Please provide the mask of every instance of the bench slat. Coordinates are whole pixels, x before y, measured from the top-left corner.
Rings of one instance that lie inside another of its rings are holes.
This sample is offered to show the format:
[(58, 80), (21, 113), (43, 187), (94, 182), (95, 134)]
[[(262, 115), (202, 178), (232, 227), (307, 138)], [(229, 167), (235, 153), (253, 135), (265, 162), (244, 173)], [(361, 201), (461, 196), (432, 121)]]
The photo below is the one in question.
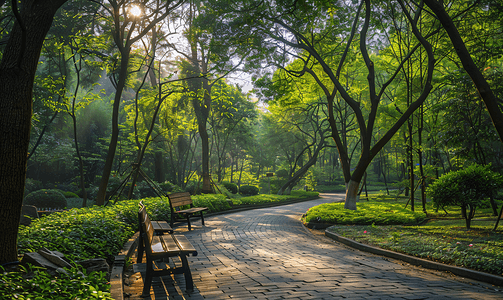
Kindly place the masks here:
[(197, 254), (197, 250), (194, 247), (186, 237), (182, 235), (175, 235), (175, 241), (176, 241), (179, 248), (184, 252), (189, 252), (196, 253), (195, 255)]
[(179, 193), (175, 193), (168, 195), (169, 201), (170, 199), (170, 204), (173, 208), (185, 205), (189, 205), (192, 204), (190, 193), (186, 192), (183, 192)]
[(151, 221), (153, 227), (155, 232), (168, 233), (173, 233), (173, 230), (169, 224), (165, 221)]
[(209, 209), (206, 207), (194, 207), (189, 209), (177, 211), (177, 213), (186, 214), (190, 214), (197, 213), (202, 211), (206, 211)]
[(164, 243), (164, 245), (167, 252), (182, 252), (179, 250), (181, 250), (178, 246), (172, 235), (162, 236)]
[[(165, 251), (164, 246), (160, 238), (160, 236), (154, 236), (151, 242), (151, 246), (152, 254), (164, 253)], [(148, 248), (148, 245), (147, 246)]]

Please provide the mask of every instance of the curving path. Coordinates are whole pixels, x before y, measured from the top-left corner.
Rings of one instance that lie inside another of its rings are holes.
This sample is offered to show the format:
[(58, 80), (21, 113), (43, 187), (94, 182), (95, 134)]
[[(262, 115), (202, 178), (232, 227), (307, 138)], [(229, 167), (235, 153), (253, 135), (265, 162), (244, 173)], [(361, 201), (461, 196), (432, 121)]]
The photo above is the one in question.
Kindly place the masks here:
[[(189, 258), (196, 290), (190, 294), (182, 292), (185, 286), (183, 276), (166, 277), (154, 280), (151, 299), (414, 299), (503, 299), (503, 292), (487, 284), (463, 280), (438, 272), (421, 269), (346, 247), (320, 235), (313, 234), (303, 227), (299, 219), (308, 208), (326, 202), (342, 201), (342, 194), (324, 194), (321, 199), (282, 206), (252, 210), (207, 218), (204, 228), (196, 221), (194, 230), (183, 232), (198, 249), (199, 256)], [(130, 285), (125, 291), (130, 294), (129, 299), (139, 299), (142, 284), (139, 272), (130, 278)], [(141, 265), (135, 267), (138, 272), (142, 271)]]

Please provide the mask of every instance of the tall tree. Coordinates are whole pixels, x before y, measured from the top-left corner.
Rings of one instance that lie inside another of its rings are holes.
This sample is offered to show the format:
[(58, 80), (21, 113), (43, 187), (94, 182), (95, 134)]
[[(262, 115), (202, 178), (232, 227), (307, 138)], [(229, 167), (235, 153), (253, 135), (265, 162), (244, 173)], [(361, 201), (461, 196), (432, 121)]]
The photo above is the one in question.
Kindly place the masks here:
[[(386, 3), (382, 6), (372, 5), (370, 0), (362, 0), (357, 7), (348, 6), (344, 1), (337, 6), (332, 3), (322, 3), (314, 8), (308, 1), (281, 1), (281, 5), (276, 3), (249, 1), (240, 1), (233, 4), (220, 4), (220, 9), (227, 13), (223, 15), (224, 22), (232, 23), (233, 29), (225, 32), (225, 39), (232, 39), (235, 35), (241, 39), (254, 37), (256, 55), (251, 57), (261, 58), (277, 68), (283, 68), (293, 76), (312, 76), (327, 99), (327, 109), (333, 137), (338, 149), (347, 187), (345, 208), (355, 210), (358, 188), (368, 166), (372, 160), (418, 107), (424, 102), (430, 91), (433, 74), (434, 62), (432, 47), (418, 27), (423, 7), (401, 1)], [(388, 127), (387, 131), (373, 144), (373, 137), (378, 110), (386, 90), (396, 77), (401, 68), (419, 48), (423, 48), (429, 59), (424, 71), (425, 77), (422, 91), (403, 112), (400, 118)], [(374, 23), (377, 16), (388, 10), (405, 15), (403, 21), (409, 23), (417, 44), (401, 61), (397, 62), (398, 67), (396, 71), (390, 73), (384, 82), (379, 82), (376, 77), (376, 58), (373, 54), (377, 50), (370, 44), (373, 35), (377, 35), (384, 23)], [(350, 106), (356, 116), (361, 138), (361, 153), (358, 163), (351, 173), (348, 149), (344, 147), (334, 116), (334, 100), (337, 94)], [(341, 83), (340, 74), (348, 58), (348, 51), (353, 43), (359, 43), (359, 50), (367, 72), (367, 99), (358, 99)], [(284, 64), (294, 58), (303, 62), (303, 67), (295, 69), (287, 69)], [(338, 67), (330, 65), (334, 55), (341, 53)], [(337, 29), (342, 24), (349, 25), (349, 31), (341, 32)], [(319, 76), (315, 68), (323, 69), (323, 76)], [(341, 41), (341, 34), (347, 40)], [(355, 7), (357, 13), (351, 13)], [(329, 48), (325, 45), (335, 45)], [(335, 47), (342, 44), (346, 46)]]
[(177, 44), (171, 43), (170, 45), (176, 52), (182, 56), (184, 60), (181, 64), (182, 76), (187, 79), (188, 95), (196, 116), (201, 143), (201, 150), (202, 164), (201, 168), (202, 184), (202, 193), (212, 193), (210, 167), (210, 141), (208, 133), (208, 122), (212, 107), (212, 89), (220, 80), (224, 78), (230, 73), (237, 69), (239, 62), (235, 65), (231, 62), (232, 58), (236, 57), (235, 52), (236, 48), (227, 42), (222, 45), (214, 42), (213, 36), (219, 29), (212, 15), (206, 14), (205, 8), (200, 0), (191, 0), (185, 8), (183, 14), (181, 14), (181, 20), (184, 24), (184, 35), (185, 40)]
[(12, 1), (12, 11), (15, 17), (13, 23), (9, 25), (11, 28), (7, 43), (3, 51), (0, 64), (0, 127), (3, 133), (0, 138), (0, 160), (4, 163), (0, 164), (0, 196), (2, 203), (0, 210), (0, 226), (2, 230), (0, 237), (0, 263), (12, 262), (17, 260), (17, 236), (23, 198), (26, 173), (27, 156), (29, 143), (32, 112), (32, 93), (35, 75), (42, 46), (46, 35), (49, 30), (56, 12), (67, 0), (60, 0), (50, 1), (44, 0), (22, 0), (18, 8), (18, 1)]
[(107, 10), (113, 19), (114, 27), (112, 34), (116, 45), (120, 54), (120, 61), (116, 71), (118, 76), (112, 75), (116, 90), (113, 103), (112, 124), (112, 133), (104, 168), (96, 200), (96, 205), (103, 205), (105, 201), (106, 191), (114, 160), (119, 134), (119, 110), (123, 92), (125, 88), (129, 74), (129, 67), (131, 51), (134, 44), (140, 40), (159, 22), (163, 20), (171, 13), (183, 4), (184, 0), (162, 2), (154, 0), (142, 4), (142, 6), (132, 6), (128, 3), (120, 1), (110, 0), (111, 9)]

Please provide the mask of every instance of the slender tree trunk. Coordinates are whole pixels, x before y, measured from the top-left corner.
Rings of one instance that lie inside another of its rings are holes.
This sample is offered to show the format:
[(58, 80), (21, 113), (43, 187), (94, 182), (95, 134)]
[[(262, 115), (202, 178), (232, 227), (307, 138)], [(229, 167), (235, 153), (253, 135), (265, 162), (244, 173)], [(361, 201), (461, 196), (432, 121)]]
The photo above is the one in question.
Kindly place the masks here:
[(415, 184), (414, 171), (413, 150), (413, 143), (412, 120), (409, 119), (408, 125), (409, 135), (409, 139), (407, 147), (408, 152), (409, 168), (410, 190), (410, 198), (411, 210), (414, 211), (415, 209)]
[(76, 57), (76, 53), (73, 53), (72, 49), (72, 56), (73, 64), (75, 69), (76, 77), (76, 85), (72, 100), (71, 112), (69, 112), (70, 117), (71, 116), (73, 124), (74, 142), (77, 158), (78, 156), (80, 179), (80, 187), (82, 190), (83, 198), (82, 207), (87, 207), (87, 193), (85, 187), (85, 175), (82, 156), (81, 156), (78, 143), (77, 128), (77, 121), (75, 108), (76, 100), (80, 86), (80, 72), (82, 68), (82, 58), (81, 56), (79, 62), (77, 62)]
[(52, 23), (54, 15), (58, 9), (65, 1), (26, 0), (22, 2), (23, 6), (20, 16), (17, 10), (17, 2), (13, 1), (17, 19), (12, 29), (0, 63), (0, 127), (3, 131), (0, 137), (0, 196), (2, 203), (0, 210), (0, 228), (2, 228), (0, 235), (0, 264), (17, 261), (17, 240), (18, 228), (23, 200), (32, 113), (32, 92), (35, 75), (42, 46), (46, 35)]
[(112, 114), (112, 130), (110, 142), (99, 188), (96, 199), (96, 205), (104, 205), (106, 196), (106, 191), (110, 175), (112, 170), (116, 149), (118, 143), (119, 129), (118, 123), (119, 115), (119, 109), (123, 91), (125, 87), (128, 72), (128, 68), (130, 51), (128, 47), (122, 54), (119, 74), (119, 78), (114, 99)]

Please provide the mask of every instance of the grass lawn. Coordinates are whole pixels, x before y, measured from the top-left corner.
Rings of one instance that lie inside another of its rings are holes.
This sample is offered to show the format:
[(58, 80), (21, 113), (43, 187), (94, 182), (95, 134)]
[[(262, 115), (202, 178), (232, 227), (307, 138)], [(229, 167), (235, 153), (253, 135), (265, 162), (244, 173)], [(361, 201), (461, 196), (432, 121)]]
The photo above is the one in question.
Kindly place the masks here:
[(441, 210), (437, 212), (430, 203), (426, 204), (427, 214), (422, 213), (422, 206), (420, 202), (415, 204), (416, 213), (410, 212), (410, 204), (405, 212), (396, 208), (404, 208), (408, 200), (403, 197), (388, 196), (382, 193), (371, 193), (368, 200), (359, 201), (357, 213), (344, 211), (342, 204), (329, 206), (321, 205), (310, 209), (303, 217), (304, 223), (315, 222), (335, 224), (327, 229), (344, 237), (363, 243), (431, 260), (503, 276), (503, 222), (496, 231), (492, 231), (496, 220), (490, 208), (479, 208), (471, 225), (471, 230), (466, 229), (465, 222), (458, 207), (448, 207), (445, 211)]

